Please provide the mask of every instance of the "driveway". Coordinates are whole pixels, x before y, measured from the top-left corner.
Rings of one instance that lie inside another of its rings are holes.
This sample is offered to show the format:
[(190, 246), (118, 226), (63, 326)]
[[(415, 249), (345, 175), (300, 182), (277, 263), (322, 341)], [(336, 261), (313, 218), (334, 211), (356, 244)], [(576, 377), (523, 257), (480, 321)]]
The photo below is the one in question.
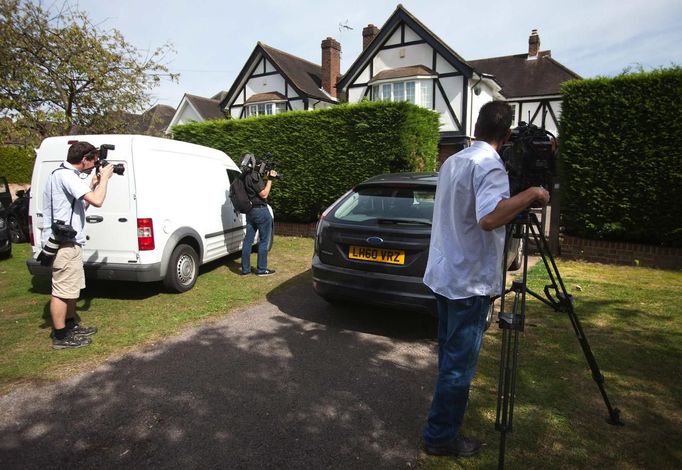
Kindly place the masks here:
[(330, 306), (313, 293), (308, 279), (269, 297), (268, 301), (112, 361), (95, 370), (56, 384), (20, 389), (0, 398), (0, 469), (95, 468), (217, 468), (262, 469), (379, 468), (393, 469), (414, 467), (419, 454), (419, 433), (428, 409), (435, 377), (435, 320), (424, 315), (366, 308)]

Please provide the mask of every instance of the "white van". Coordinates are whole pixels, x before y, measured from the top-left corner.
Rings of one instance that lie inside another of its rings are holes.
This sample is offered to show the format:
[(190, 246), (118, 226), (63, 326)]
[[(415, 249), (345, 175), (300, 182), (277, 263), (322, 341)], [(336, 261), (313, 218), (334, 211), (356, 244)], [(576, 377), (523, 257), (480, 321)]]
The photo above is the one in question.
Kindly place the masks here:
[(169, 290), (182, 293), (194, 287), (200, 265), (241, 250), (245, 232), (245, 215), (236, 212), (228, 196), (231, 181), (241, 172), (236, 164), (224, 153), (218, 150), (179, 141), (139, 135), (84, 135), (46, 138), (38, 149), (32, 177), (32, 191), (29, 209), (30, 231), (34, 239), (33, 256), (26, 264), (33, 275), (49, 274), (50, 270), (34, 260), (42, 248), (43, 192), (48, 177), (66, 158), (69, 146), (76, 141), (86, 141), (99, 148), (103, 144), (113, 145), (114, 149), (108, 151), (107, 161), (125, 166), (123, 175), (114, 173), (109, 181), (106, 199), (101, 208), (89, 207), (86, 212), (86, 243), (82, 250), (87, 278), (148, 282), (162, 280)]

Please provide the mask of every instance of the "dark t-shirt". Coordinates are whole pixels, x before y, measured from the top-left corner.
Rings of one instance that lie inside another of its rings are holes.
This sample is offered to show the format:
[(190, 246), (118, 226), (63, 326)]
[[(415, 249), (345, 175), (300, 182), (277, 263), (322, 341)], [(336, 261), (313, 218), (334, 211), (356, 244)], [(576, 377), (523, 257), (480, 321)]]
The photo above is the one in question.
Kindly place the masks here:
[(251, 171), (250, 173), (245, 175), (245, 179), (244, 180), (246, 192), (254, 207), (264, 206), (268, 205), (267, 204), (266, 200), (262, 198), (258, 195), (265, 187), (265, 183), (263, 179), (257, 171)]

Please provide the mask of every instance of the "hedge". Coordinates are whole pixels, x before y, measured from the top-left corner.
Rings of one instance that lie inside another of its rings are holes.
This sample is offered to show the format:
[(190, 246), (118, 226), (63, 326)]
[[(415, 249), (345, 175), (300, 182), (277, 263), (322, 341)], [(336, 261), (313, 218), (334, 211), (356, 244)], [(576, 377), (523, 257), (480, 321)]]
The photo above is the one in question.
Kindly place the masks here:
[(562, 218), (566, 233), (585, 238), (674, 246), (682, 246), (682, 131), (682, 68), (671, 68), (614, 77), (567, 82), (561, 87), (564, 97), (560, 131), (560, 152), (562, 191)]
[(435, 169), (439, 135), (439, 119), (437, 113), (408, 103), (364, 102), (359, 104), (337, 106), (323, 110), (290, 112), (277, 115), (234, 120), (216, 120), (177, 126), (172, 129), (174, 139), (200, 144), (225, 151), (238, 165), (244, 153), (252, 153), (259, 159), (269, 152), (277, 164), (276, 169), (283, 174), (283, 178), (275, 182), (269, 200), (279, 220), (293, 222), (314, 222), (323, 210), (345, 192), (368, 177), (383, 173), (413, 171), (431, 171)]
[(23, 184), (27, 184), (31, 182), (31, 177), (35, 160), (35, 152), (31, 147), (13, 146), (0, 146), (0, 176), (5, 176), (9, 183)]

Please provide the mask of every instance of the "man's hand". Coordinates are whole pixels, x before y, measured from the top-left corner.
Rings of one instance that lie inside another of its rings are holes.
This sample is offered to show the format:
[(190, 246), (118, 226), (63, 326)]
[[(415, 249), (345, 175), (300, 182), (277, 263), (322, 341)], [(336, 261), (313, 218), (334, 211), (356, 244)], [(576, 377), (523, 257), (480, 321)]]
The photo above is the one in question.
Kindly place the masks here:
[(542, 187), (539, 186), (534, 188), (536, 191), (536, 197), (535, 201), (539, 202), (543, 207), (547, 205), (549, 203), (550, 199), (550, 195), (548, 191)]
[(102, 179), (104, 179), (108, 180), (113, 174), (114, 169), (114, 165), (112, 164), (111, 164), (101, 167), (100, 168), (99, 176), (99, 180), (98, 182), (102, 183)]
[(274, 170), (270, 170), (268, 174), (269, 178), (276, 178), (278, 174), (276, 170), (272, 169)]

